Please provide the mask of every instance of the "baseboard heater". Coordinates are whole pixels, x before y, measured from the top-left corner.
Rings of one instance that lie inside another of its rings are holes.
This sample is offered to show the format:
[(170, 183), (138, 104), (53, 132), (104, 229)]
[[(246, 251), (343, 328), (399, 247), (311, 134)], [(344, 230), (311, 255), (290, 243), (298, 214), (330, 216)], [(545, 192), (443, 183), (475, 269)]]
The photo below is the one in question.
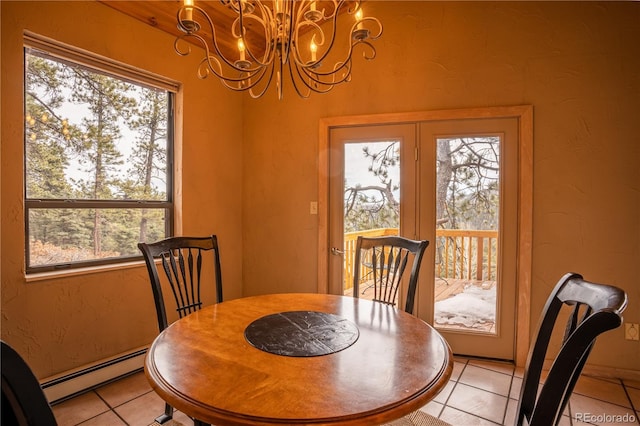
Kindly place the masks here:
[(85, 367), (67, 372), (51, 378), (46, 379), (40, 383), (48, 400), (52, 406), (85, 392), (123, 377), (142, 370), (144, 365), (144, 358), (148, 348), (144, 347)]

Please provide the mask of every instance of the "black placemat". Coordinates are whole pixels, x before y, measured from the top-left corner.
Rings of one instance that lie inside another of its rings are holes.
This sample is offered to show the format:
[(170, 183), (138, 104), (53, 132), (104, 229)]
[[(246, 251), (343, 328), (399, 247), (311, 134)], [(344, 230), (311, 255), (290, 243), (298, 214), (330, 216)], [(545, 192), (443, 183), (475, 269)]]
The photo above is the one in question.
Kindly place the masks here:
[(327, 355), (343, 350), (355, 343), (359, 336), (359, 330), (353, 322), (333, 314), (313, 311), (288, 311), (262, 317), (251, 323), (245, 330), (245, 338), (253, 346), (263, 351), (279, 355), (297, 357), (309, 357)]

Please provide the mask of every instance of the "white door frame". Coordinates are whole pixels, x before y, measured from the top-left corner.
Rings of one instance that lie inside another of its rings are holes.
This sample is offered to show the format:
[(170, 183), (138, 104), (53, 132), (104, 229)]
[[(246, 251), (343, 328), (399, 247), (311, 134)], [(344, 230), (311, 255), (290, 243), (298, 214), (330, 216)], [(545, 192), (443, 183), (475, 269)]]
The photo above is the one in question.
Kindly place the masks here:
[(516, 106), (445, 110), (334, 117), (324, 118), (319, 122), (318, 189), (318, 293), (329, 293), (329, 231), (328, 227), (329, 211), (329, 139), (330, 129), (335, 127), (447, 120), (483, 118), (517, 118), (519, 126), (518, 144), (519, 148), (518, 181), (518, 230), (517, 245), (518, 249), (517, 266), (517, 291), (515, 351), (515, 362), (517, 366), (524, 366), (528, 352), (530, 337), (530, 320), (532, 237), (533, 161), (533, 107), (529, 105)]

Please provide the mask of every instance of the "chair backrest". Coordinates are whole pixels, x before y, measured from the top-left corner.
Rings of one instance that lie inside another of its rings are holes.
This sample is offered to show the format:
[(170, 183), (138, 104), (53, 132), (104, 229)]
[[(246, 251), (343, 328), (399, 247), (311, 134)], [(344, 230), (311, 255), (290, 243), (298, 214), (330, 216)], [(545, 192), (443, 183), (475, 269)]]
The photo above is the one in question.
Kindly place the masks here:
[(201, 297), (201, 276), (206, 252), (211, 252), (215, 280), (216, 302), (219, 303), (223, 301), (220, 258), (217, 237), (213, 235), (208, 237), (172, 237), (153, 243), (139, 243), (138, 246), (144, 257), (150, 278), (156, 308), (159, 330), (164, 330), (168, 325), (165, 301), (162, 290), (159, 270), (154, 259), (160, 258), (161, 270), (169, 283), (176, 305), (176, 309), (180, 318), (201, 308), (202, 304)]
[(30, 425), (47, 426), (57, 424), (55, 417), (38, 381), (30, 368), (21, 356), (10, 346), (5, 342), (1, 340), (1, 380), (2, 398), (0, 407), (1, 411), (1, 425)]
[[(585, 281), (580, 274), (568, 273), (561, 278), (546, 303), (538, 325), (538, 330), (529, 352), (516, 416), (516, 425), (544, 426), (557, 425), (598, 335), (620, 326), (622, 322), (622, 313), (627, 305), (627, 294), (617, 287)], [(540, 386), (540, 378), (553, 330), (563, 306), (570, 310), (561, 346), (554, 358), (544, 384)]]
[(401, 279), (412, 256), (411, 271), (405, 296), (405, 311), (413, 314), (415, 297), (420, 267), (424, 253), (429, 243), (428, 241), (417, 241), (398, 236), (365, 237), (359, 236), (356, 243), (354, 266), (354, 276), (353, 291), (354, 297), (359, 297), (359, 284), (372, 286), (374, 293), (373, 300), (392, 305), (396, 305), (399, 290), (402, 284)]

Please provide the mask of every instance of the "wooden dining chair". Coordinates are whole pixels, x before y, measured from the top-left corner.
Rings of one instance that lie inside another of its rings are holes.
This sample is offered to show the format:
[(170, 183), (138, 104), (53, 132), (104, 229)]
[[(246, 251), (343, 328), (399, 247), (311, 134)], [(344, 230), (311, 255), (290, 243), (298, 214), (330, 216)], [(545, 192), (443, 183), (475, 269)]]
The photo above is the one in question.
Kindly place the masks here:
[[(138, 247), (143, 255), (149, 275), (156, 309), (159, 331), (161, 332), (168, 326), (167, 311), (167, 305), (162, 288), (162, 281), (167, 281), (170, 288), (179, 318), (183, 317), (202, 308), (201, 288), (204, 284), (202, 280), (203, 265), (207, 264), (207, 257), (210, 258), (211, 268), (214, 274), (216, 303), (221, 303), (223, 299), (221, 267), (218, 242), (215, 234), (207, 237), (172, 237), (153, 243), (139, 243)], [(173, 407), (166, 403), (165, 413), (155, 420), (161, 424), (173, 419)], [(156, 259), (161, 267), (157, 267)], [(196, 420), (196, 424), (204, 424)]]
[(358, 297), (360, 283), (366, 279), (367, 285), (373, 288), (373, 300), (395, 306), (397, 302), (399, 290), (402, 286), (402, 278), (410, 261), (411, 270), (405, 295), (405, 305), (404, 310), (413, 315), (415, 297), (420, 267), (424, 253), (429, 243), (428, 241), (413, 240), (398, 236), (365, 237), (359, 236), (356, 242), (354, 265), (353, 297)]
[(0, 425), (24, 425), (53, 426), (57, 425), (53, 412), (36, 377), (24, 359), (6, 342), (1, 341), (0, 363), (1, 367), (1, 401), (0, 406), (1, 415)]
[[(627, 294), (622, 290), (613, 286), (586, 281), (580, 274), (568, 273), (560, 279), (546, 303), (538, 325), (538, 330), (528, 356), (516, 416), (516, 425), (543, 426), (557, 425), (560, 420), (574, 388), (597, 337), (604, 332), (620, 327), (622, 320), (622, 313), (627, 305)], [(544, 384), (540, 385), (541, 374), (554, 328), (563, 309), (569, 312), (561, 347), (555, 355)]]

